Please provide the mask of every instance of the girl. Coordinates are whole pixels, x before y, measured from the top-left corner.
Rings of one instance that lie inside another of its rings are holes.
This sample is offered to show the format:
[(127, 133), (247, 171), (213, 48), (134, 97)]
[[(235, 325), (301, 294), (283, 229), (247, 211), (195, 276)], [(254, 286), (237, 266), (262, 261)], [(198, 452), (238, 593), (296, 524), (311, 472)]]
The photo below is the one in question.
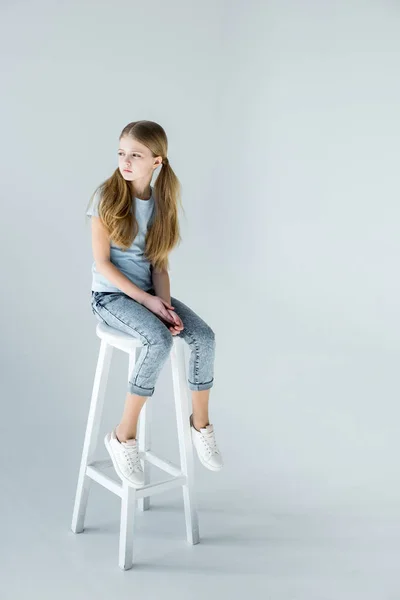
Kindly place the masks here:
[[(168, 141), (164, 128), (152, 121), (142, 120), (126, 124), (119, 137), (118, 168), (96, 190), (90, 200), (86, 214), (91, 216), (92, 246), (93, 251), (91, 304), (93, 313), (100, 322), (141, 339), (142, 350), (130, 376), (123, 414), (120, 423), (103, 439), (118, 476), (136, 486), (144, 485), (144, 473), (139, 459), (136, 435), (138, 417), (146, 399), (154, 393), (156, 381), (172, 347), (173, 336), (180, 335), (191, 348), (189, 366), (188, 385), (192, 393), (193, 412), (190, 417), (191, 437), (201, 463), (210, 470), (217, 471), (223, 467), (222, 457), (216, 443), (214, 428), (209, 422), (208, 413), (209, 394), (214, 380), (215, 334), (206, 322), (180, 300), (170, 296), (169, 253), (181, 240), (179, 229), (177, 200), (180, 196), (180, 183), (169, 163), (167, 156)], [(161, 172), (152, 187), (151, 182), (154, 170), (162, 164)]]

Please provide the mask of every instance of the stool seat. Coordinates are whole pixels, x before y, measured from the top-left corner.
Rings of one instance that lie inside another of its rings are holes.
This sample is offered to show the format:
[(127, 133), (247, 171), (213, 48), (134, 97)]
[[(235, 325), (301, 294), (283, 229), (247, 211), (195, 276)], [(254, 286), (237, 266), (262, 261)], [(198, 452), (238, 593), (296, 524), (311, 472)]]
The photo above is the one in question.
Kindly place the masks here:
[(98, 323), (96, 327), (96, 334), (99, 338), (103, 340), (112, 346), (122, 350), (123, 351), (129, 351), (142, 345), (141, 340), (131, 335), (114, 328), (103, 323)]
[[(121, 569), (126, 570), (132, 568), (134, 562), (133, 557), (134, 540), (133, 529), (137, 504), (140, 512), (149, 511), (151, 496), (176, 488), (182, 488), (187, 542), (191, 545), (200, 543), (200, 536), (194, 486), (194, 466), (188, 403), (189, 398), (184, 351), (185, 345), (182, 337), (174, 336), (170, 355), (180, 460), (180, 464), (176, 464), (154, 453), (151, 446), (151, 414), (154, 401), (152, 397), (147, 398), (141, 410), (138, 421), (138, 451), (144, 473), (144, 485), (135, 488), (124, 480), (116, 480), (104, 471), (114, 468), (110, 459), (98, 460), (95, 456), (109, 371), (114, 347), (129, 355), (128, 382), (143, 345), (141, 339), (99, 322), (96, 326), (96, 334), (101, 340), (87, 421), (74, 504), (71, 527), (74, 534), (83, 532), (89, 492), (91, 483), (95, 482), (121, 499), (118, 564)], [(167, 474), (168, 478), (161, 481), (150, 482), (150, 465), (154, 465)]]

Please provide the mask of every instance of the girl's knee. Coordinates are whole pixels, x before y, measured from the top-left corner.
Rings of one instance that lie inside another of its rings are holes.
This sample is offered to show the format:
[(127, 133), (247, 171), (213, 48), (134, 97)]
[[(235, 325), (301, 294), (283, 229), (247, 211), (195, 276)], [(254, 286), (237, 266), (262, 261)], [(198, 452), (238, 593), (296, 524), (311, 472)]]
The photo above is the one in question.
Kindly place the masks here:
[(208, 344), (213, 345), (215, 344), (215, 333), (211, 327), (207, 325), (204, 329), (204, 333), (203, 334), (205, 339)]
[(173, 337), (171, 333), (168, 329), (164, 329), (166, 331), (162, 330), (156, 334), (158, 335), (153, 336), (152, 342), (151, 343), (155, 345), (163, 347), (167, 351), (168, 351), (172, 348), (173, 342)]

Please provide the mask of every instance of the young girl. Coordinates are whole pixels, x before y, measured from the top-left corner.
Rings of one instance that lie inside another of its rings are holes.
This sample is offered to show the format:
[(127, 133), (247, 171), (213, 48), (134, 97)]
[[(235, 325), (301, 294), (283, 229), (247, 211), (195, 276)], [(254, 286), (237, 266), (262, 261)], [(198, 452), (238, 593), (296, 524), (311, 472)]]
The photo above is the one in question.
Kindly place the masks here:
[[(201, 463), (210, 470), (217, 471), (223, 467), (222, 457), (216, 443), (214, 427), (209, 423), (208, 410), (209, 395), (214, 379), (215, 335), (210, 326), (185, 304), (170, 295), (169, 265), (168, 254), (181, 240), (179, 229), (177, 203), (180, 198), (180, 183), (169, 163), (167, 156), (168, 141), (164, 129), (155, 122), (143, 120), (126, 124), (119, 138), (118, 167), (110, 177), (99, 186), (91, 197), (86, 214), (91, 216), (92, 244), (93, 255), (91, 304), (93, 313), (100, 322), (140, 339), (142, 344), (141, 353), (130, 376), (123, 414), (120, 423), (103, 439), (119, 477), (138, 487), (144, 484), (144, 475), (138, 453), (136, 434), (138, 417), (146, 399), (154, 393), (156, 381), (171, 349), (174, 335), (181, 336), (191, 348), (188, 381), (193, 406), (190, 421), (191, 437)], [(154, 170), (162, 164), (161, 171), (152, 187), (151, 182)]]

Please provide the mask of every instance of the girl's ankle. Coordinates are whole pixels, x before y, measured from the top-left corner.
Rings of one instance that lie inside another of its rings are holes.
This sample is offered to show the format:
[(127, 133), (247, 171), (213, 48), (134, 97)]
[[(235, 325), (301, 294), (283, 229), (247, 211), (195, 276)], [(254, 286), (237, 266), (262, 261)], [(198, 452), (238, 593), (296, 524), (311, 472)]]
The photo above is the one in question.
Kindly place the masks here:
[(129, 435), (129, 437), (119, 432), (119, 427), (117, 426), (115, 430), (115, 432), (117, 439), (120, 443), (128, 441), (126, 440), (128, 439), (132, 439), (132, 438), (136, 439), (136, 432), (135, 435)]

